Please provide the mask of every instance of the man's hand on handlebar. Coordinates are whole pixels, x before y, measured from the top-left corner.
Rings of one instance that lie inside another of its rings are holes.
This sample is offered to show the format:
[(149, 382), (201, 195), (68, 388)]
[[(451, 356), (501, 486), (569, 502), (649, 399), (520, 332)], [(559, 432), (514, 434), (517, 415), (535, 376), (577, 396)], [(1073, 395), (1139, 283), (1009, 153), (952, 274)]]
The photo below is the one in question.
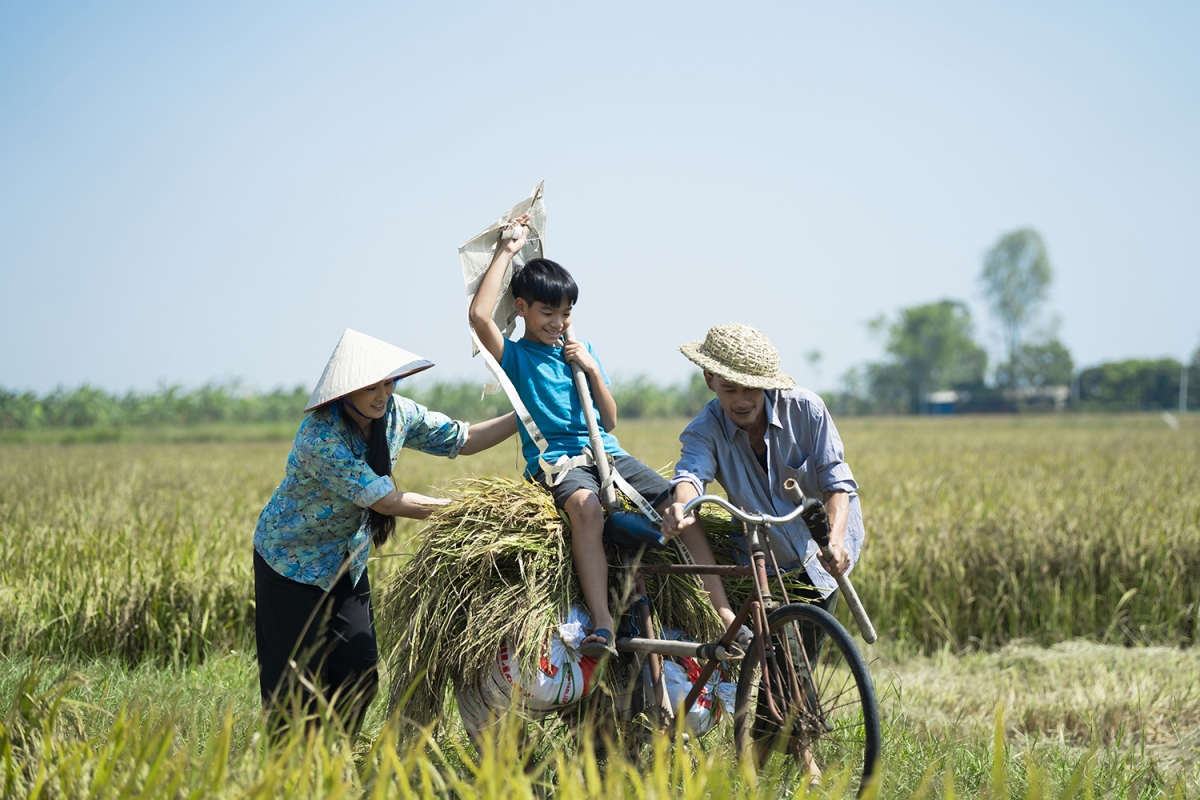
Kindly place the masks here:
[(661, 532), (663, 537), (669, 540), (678, 536), (688, 527), (697, 523), (697, 518), (694, 512), (685, 514), (684, 511), (686, 503), (682, 502), (674, 502), (664, 510)]
[(828, 560), (823, 556), (818, 553), (817, 557), (821, 565), (832, 577), (836, 578), (847, 573), (849, 571), (851, 564), (850, 554), (842, 544), (831, 542), (830, 549), (835, 558), (832, 562)]

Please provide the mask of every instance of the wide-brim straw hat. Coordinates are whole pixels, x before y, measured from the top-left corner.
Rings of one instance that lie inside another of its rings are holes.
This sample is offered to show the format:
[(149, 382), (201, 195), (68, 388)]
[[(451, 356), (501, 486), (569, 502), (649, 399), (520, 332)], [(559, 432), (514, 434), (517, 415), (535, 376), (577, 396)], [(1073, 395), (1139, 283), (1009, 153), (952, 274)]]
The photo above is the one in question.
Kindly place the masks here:
[(345, 329), (308, 401), (307, 412), (355, 391), (385, 380), (402, 378), (433, 367), (433, 363), (413, 353), (357, 331)]
[(710, 327), (704, 340), (688, 342), (678, 348), (687, 358), (705, 370), (721, 377), (728, 381), (747, 388), (785, 390), (795, 388), (795, 381), (780, 370), (778, 352), (765, 335), (757, 329), (741, 323), (730, 323)]

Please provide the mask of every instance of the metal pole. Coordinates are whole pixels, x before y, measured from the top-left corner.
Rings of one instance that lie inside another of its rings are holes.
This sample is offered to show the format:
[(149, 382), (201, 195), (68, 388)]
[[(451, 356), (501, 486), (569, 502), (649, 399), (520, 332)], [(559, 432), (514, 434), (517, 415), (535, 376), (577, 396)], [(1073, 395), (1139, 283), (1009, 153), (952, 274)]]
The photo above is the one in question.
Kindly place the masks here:
[(1187, 398), (1189, 370), (1186, 364), (1181, 369), (1179, 400), (1179, 411), (1182, 415), (1187, 413)]
[[(598, 475), (602, 488), (602, 503), (610, 513), (619, 510), (615, 490), (610, 480), (608, 461), (597, 421), (591, 393), (588, 384), (587, 376), (576, 362), (569, 362), (587, 426), (590, 446), (594, 457)], [(568, 326), (564, 334), (565, 341), (575, 341), (573, 326)]]

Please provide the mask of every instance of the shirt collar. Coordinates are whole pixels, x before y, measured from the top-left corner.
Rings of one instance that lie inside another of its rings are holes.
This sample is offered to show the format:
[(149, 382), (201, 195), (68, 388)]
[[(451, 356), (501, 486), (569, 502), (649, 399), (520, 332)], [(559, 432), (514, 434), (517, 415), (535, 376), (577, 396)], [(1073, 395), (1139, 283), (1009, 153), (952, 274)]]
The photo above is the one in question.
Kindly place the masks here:
[(562, 349), (562, 345), (547, 345), (533, 339), (522, 337), (514, 341), (519, 342), (521, 346), (535, 351), (550, 352), (558, 351)]
[(781, 430), (783, 427), (775, 408), (778, 396), (778, 392), (774, 390), (765, 390), (765, 409), (769, 427), (774, 427)]

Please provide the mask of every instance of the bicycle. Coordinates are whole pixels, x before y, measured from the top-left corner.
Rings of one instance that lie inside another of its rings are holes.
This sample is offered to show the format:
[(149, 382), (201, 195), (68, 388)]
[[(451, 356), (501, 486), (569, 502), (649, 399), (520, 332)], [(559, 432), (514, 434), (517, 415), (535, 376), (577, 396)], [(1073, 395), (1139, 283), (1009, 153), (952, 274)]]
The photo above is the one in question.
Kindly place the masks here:
[[(641, 564), (639, 551), (622, 550), (621, 565), (632, 573), (639, 636), (617, 636), (613, 669), (626, 668), (611, 710), (626, 727), (644, 718), (651, 730), (672, 731), (678, 719), (687, 715), (718, 668), (741, 660), (734, 712), (734, 740), (740, 756), (750, 758), (757, 745), (758, 755), (751, 761), (761, 768), (771, 750), (784, 746), (800, 761), (815, 765), (823, 773), (848, 773), (850, 782), (860, 793), (875, 772), (881, 747), (881, 731), (874, 687), (867, 665), (849, 633), (830, 613), (812, 603), (792, 603), (769, 546), (769, 528), (802, 517), (821, 549), (828, 549), (828, 521), (821, 501), (804, 497), (793, 480), (784, 486), (799, 507), (784, 517), (745, 513), (718, 496), (703, 495), (686, 504), (686, 514), (706, 504), (717, 505), (743, 524), (750, 565)], [(754, 586), (731, 623), (717, 642), (699, 643), (657, 638), (644, 578), (646, 574), (752, 576)], [(675, 709), (668, 700), (662, 658), (684, 657), (706, 662), (681, 705)], [(875, 633), (849, 580), (838, 580), (867, 641), (874, 642)], [(642, 522), (640, 531), (613, 525), (608, 535), (628, 545), (645, 546), (647, 537), (658, 534)], [(755, 632), (744, 652), (734, 643), (743, 623)], [(767, 568), (769, 558), (776, 578), (778, 597), (772, 594)], [(643, 667), (648, 666), (650, 685), (643, 680)], [(636, 732), (630, 738), (638, 748), (642, 742)], [(685, 548), (679, 548), (684, 561), (690, 561)], [(764, 741), (766, 730), (775, 732)]]

